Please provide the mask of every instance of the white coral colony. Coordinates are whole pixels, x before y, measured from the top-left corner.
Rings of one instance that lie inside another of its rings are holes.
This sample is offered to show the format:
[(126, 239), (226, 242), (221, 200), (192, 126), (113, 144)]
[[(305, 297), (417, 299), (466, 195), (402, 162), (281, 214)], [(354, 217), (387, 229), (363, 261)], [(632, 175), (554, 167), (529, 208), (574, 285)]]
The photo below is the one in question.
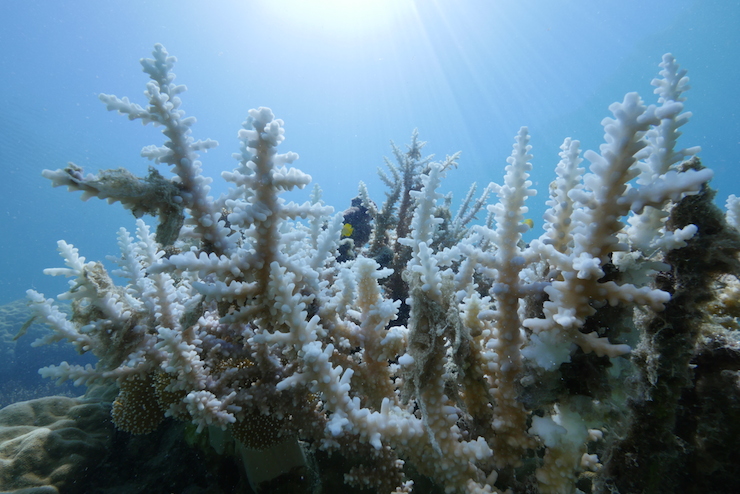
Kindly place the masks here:
[[(39, 292), (27, 291), (32, 308), (54, 331), (36, 344), (65, 340), (99, 357), (96, 366), (53, 365), (40, 370), (45, 376), (82, 384), (116, 381), (121, 390), (114, 418), (119, 428), (138, 433), (149, 432), (167, 415), (196, 424), (199, 430), (217, 427), (231, 433), (248, 450), (248, 431), (270, 429), (277, 442), (299, 438), (318, 448), (362, 458), (363, 465), (345, 474), (346, 482), (382, 492), (410, 492), (414, 484), (404, 473), (405, 462), (451, 492), (502, 492), (501, 473), (535, 460), (532, 480), (543, 493), (574, 492), (578, 472), (599, 467), (599, 458), (586, 449), (607, 420), (593, 399), (560, 395), (536, 401), (522, 399), (522, 389), (581, 354), (607, 365), (632, 350), (616, 331), (589, 323), (591, 317), (608, 306), (637, 306), (660, 312), (671, 296), (649, 286), (662, 252), (681, 247), (697, 232), (695, 226), (669, 230), (666, 221), (671, 205), (696, 192), (712, 177), (711, 170), (677, 166), (697, 149), (676, 149), (678, 130), (689, 118), (682, 110), (687, 77), (669, 54), (663, 58), (658, 105), (646, 105), (635, 92), (609, 107), (614, 117), (604, 119), (605, 142), (598, 151), (587, 151), (588, 172), (582, 166), (578, 141), (566, 138), (550, 193), (543, 234), (526, 246), (522, 241), (527, 198), (536, 193), (527, 177), (532, 169), (528, 128), (519, 130), (502, 185), (490, 184), (470, 212), (460, 211), (453, 221), (439, 188), (457, 156), (438, 163), (419, 154), (424, 144), (415, 138), (407, 154), (394, 147), (399, 164), (382, 176), (391, 189), (382, 209), (372, 203), (363, 184), (358, 201), (373, 228), (371, 248), (351, 238), (360, 225), (349, 225), (316, 195), (309, 203), (286, 202), (284, 192), (307, 186), (312, 178), (291, 165), (299, 156), (277, 151), (284, 138), (283, 122), (265, 107), (250, 111), (239, 136), (238, 166), (221, 174), (231, 187), (221, 198), (209, 197), (210, 178), (203, 176), (198, 153), (218, 144), (190, 137), (195, 119), (184, 115), (180, 97), (186, 87), (174, 84), (174, 59), (158, 44), (152, 58), (140, 61), (149, 77), (146, 108), (116, 96), (100, 95), (108, 109), (162, 128), (168, 142), (141, 151), (152, 162), (171, 166), (169, 178), (154, 170), (146, 180), (129, 175), (84, 175), (76, 165), (43, 174), (56, 185), (121, 203), (137, 215), (157, 214), (161, 223), (155, 235), (140, 218), (133, 235), (123, 228), (119, 232), (118, 286), (100, 263), (86, 261), (70, 243), (58, 242), (66, 267), (45, 270), (47, 274), (70, 277), (70, 290), (57, 298), (72, 301), (74, 314), (70, 319)], [(489, 194), (498, 196), (485, 225), (467, 225), (486, 204)], [(142, 402), (158, 408), (157, 414), (137, 415), (131, 408)], [(156, 208), (150, 203), (155, 186), (161, 192)], [(613, 276), (620, 269), (635, 276)], [(268, 448), (269, 437), (254, 448)], [(406, 294), (393, 301), (388, 293)], [(464, 203), (468, 209), (474, 189)]]

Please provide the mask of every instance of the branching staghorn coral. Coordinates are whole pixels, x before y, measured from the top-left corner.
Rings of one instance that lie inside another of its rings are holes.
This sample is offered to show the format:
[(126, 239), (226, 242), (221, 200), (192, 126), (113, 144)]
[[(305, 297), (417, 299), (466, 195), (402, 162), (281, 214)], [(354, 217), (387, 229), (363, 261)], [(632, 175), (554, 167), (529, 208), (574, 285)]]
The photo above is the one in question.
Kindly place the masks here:
[(126, 169), (102, 170), (97, 175), (89, 174), (82, 176), (83, 169), (73, 163), (69, 163), (63, 170), (44, 170), (43, 176), (51, 180), (54, 187), (64, 185), (71, 191), (83, 190), (82, 200), (86, 200), (92, 197), (107, 199), (109, 203), (120, 201), (125, 208), (130, 209), (133, 215), (138, 218), (146, 214), (158, 217), (157, 240), (162, 246), (170, 246), (177, 240), (185, 218), (184, 209), (180, 195), (180, 188), (175, 181), (165, 179), (156, 169), (150, 168), (147, 178), (136, 177)]
[[(407, 152), (403, 153), (393, 142), (390, 143), (398, 165), (385, 158), (385, 165), (391, 173), (392, 178), (379, 167), (378, 172), (381, 179), (389, 188), (382, 207), (379, 211), (369, 197), (365, 185), (361, 183), (360, 194), (363, 204), (370, 212), (375, 222), (375, 229), (372, 242), (366, 255), (374, 258), (383, 266), (389, 266), (394, 270), (384, 283), (391, 297), (401, 302), (397, 324), (404, 324), (408, 321), (409, 308), (405, 301), (408, 296), (407, 284), (403, 277), (403, 273), (412, 256), (410, 246), (399, 240), (410, 236), (412, 222), (418, 202), (416, 200), (423, 185), (423, 180), (435, 166), (439, 166), (439, 173), (443, 176), (450, 168), (457, 168), (460, 152), (455, 153), (439, 163), (433, 162), (433, 155), (422, 158), (421, 151), (427, 143), (418, 139), (418, 129), (412, 132), (411, 143), (407, 145)], [(475, 219), (478, 212), (485, 207), (489, 195), (496, 184), (489, 184), (476, 201), (471, 204), (476, 188), (474, 182), (454, 217), (450, 213), (451, 195), (447, 196), (444, 205), (435, 205), (432, 214), (437, 217), (441, 225), (427, 242), (428, 246), (437, 249), (453, 246), (466, 236), (468, 224)]]
[[(174, 59), (158, 44), (153, 58), (141, 61), (150, 78), (147, 108), (110, 96), (101, 97), (110, 109), (165, 127), (166, 146), (145, 148), (144, 154), (173, 168), (177, 197), (188, 217), (170, 256), (140, 219), (134, 236), (121, 228), (116, 272), (126, 286), (117, 286), (100, 263), (88, 262), (63, 240), (58, 247), (68, 267), (47, 270), (47, 274), (71, 277), (70, 290), (58, 298), (74, 300), (71, 319), (58, 310), (53, 300), (29, 289), (30, 306), (53, 330), (40, 344), (64, 339), (100, 358), (97, 366), (79, 367), (64, 364), (42, 368), (42, 374), (79, 384), (116, 381), (121, 390), (113, 411), (117, 427), (138, 434), (154, 429), (165, 415), (193, 423), (201, 431), (225, 430), (238, 444), (248, 471), (258, 448), (266, 458), (277, 444), (298, 446), (298, 437), (315, 450), (338, 452), (354, 462), (344, 481), (380, 492), (411, 492), (410, 470), (428, 477), (448, 492), (573, 492), (583, 470), (597, 470), (605, 445), (588, 449), (613, 428), (604, 369), (626, 358), (632, 348), (616, 339), (619, 320), (602, 325), (600, 315), (615, 305), (631, 321), (631, 307), (658, 314), (670, 299), (670, 293), (649, 286), (651, 276), (623, 279), (614, 255), (628, 252), (644, 258), (642, 237), (624, 225), (625, 217), (670, 209), (683, 198), (697, 193), (712, 176), (708, 169), (674, 167), (689, 151), (673, 151), (675, 130), (686, 121), (681, 97), (661, 93), (661, 107), (646, 106), (635, 92), (610, 107), (615, 117), (604, 120), (606, 144), (584, 156), (592, 163), (584, 176), (577, 141), (565, 140), (550, 197), (543, 236), (526, 246), (522, 241), (527, 198), (535, 194), (528, 177), (532, 168), (528, 129), (519, 131), (502, 185), (491, 184), (466, 214), (473, 192), (451, 222), (440, 216), (441, 184), (456, 155), (439, 164), (421, 156), (422, 145), (415, 132), (407, 154), (393, 148), (399, 163), (384, 180), (391, 190), (379, 212), (361, 185), (360, 200), (374, 218), (373, 242), (346, 261), (338, 252), (345, 236), (344, 217), (315, 197), (303, 205), (285, 201), (282, 193), (308, 185), (311, 177), (289, 166), (298, 156), (276, 150), (285, 138), (282, 123), (268, 108), (253, 109), (239, 134), (238, 167), (221, 175), (232, 186), (223, 197), (211, 199), (195, 153), (214, 144), (189, 137), (195, 119), (183, 118), (179, 96), (185, 87), (172, 84)], [(75, 171), (44, 172), (54, 183), (104, 198), (121, 195), (90, 192)], [(659, 88), (685, 86), (685, 75), (671, 59), (664, 61)], [(582, 371), (579, 391), (545, 384), (560, 380), (568, 365)], [(487, 207), (493, 222), (485, 226), (466, 227), (491, 192), (499, 201)], [(660, 241), (652, 245), (650, 270), (667, 264), (655, 256), (680, 246)], [(679, 230), (661, 219), (663, 239)], [(393, 251), (393, 262), (380, 264), (380, 249)], [(680, 224), (681, 238), (690, 240), (692, 229)], [(141, 415), (141, 403), (157, 414)]]

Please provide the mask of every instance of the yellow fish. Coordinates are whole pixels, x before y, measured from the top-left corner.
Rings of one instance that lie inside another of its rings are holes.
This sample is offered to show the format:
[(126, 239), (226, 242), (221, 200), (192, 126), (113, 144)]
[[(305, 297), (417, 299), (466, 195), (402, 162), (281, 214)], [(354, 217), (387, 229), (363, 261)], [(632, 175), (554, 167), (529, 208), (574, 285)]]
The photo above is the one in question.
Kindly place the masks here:
[(526, 225), (531, 229), (534, 227), (534, 222), (532, 219), (528, 218), (522, 221), (522, 223)]
[(350, 237), (353, 233), (354, 229), (351, 224), (347, 223), (344, 223), (342, 228), (341, 235), (342, 238), (346, 237)]

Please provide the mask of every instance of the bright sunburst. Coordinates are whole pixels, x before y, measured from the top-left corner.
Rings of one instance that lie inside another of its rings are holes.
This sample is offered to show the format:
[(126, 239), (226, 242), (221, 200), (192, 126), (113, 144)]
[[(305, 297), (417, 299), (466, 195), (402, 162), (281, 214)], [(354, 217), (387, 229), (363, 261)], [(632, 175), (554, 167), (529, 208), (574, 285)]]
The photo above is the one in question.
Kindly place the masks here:
[(312, 32), (318, 35), (360, 36), (389, 28), (398, 21), (414, 13), (414, 0), (272, 0), (263, 4), (264, 9), (286, 23), (289, 28), (304, 32)]

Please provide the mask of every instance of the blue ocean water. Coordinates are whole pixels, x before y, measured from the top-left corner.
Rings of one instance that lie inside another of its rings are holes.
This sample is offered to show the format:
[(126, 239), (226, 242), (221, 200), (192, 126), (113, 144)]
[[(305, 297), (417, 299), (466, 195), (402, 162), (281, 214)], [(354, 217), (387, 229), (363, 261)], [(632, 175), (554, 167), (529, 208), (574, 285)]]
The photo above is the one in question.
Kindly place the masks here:
[[(41, 270), (62, 265), (55, 249), (58, 238), (74, 244), (89, 259), (101, 260), (117, 252), (115, 233), (121, 225), (133, 230), (134, 218), (122, 208), (95, 199), (83, 204), (78, 195), (52, 188), (40, 171), (74, 162), (90, 171), (124, 166), (140, 176), (150, 164), (140, 156), (141, 147), (164, 142), (159, 130), (106, 111), (96, 96), (102, 92), (144, 103), (142, 93), (147, 80), (138, 63), (159, 42), (178, 58), (176, 81), (189, 86), (182, 98), (185, 113), (198, 118), (193, 137), (218, 139), (220, 146), (201, 157), (205, 174), (214, 177), (213, 195), (226, 189), (218, 174), (235, 166), (230, 154), (238, 150), (236, 134), (249, 109), (267, 105), (287, 124), (283, 151), (295, 151), (302, 157), (295, 163), (322, 187), (325, 201), (339, 211), (347, 207), (362, 179), (377, 202), (383, 201), (385, 190), (375, 171), (391, 153), (390, 140), (403, 147), (415, 127), (437, 158), (462, 150), (459, 169), (449, 172), (444, 187), (460, 200), (471, 182), (500, 182), (518, 127), (529, 125), (534, 154), (532, 179), (540, 193), (530, 202), (536, 235), (561, 142), (566, 136), (581, 140), (583, 149), (597, 149), (603, 139), (602, 118), (609, 116), (608, 105), (637, 90), (647, 102), (656, 102), (650, 84), (664, 52), (672, 52), (693, 81), (686, 107), (695, 114), (684, 130), (682, 146), (701, 146), (703, 162), (714, 170), (719, 204), (731, 193), (739, 194), (740, 110), (737, 83), (740, 78), (740, 2), (729, 0), (669, 0), (641, 1), (401, 0), (143, 1), (5, 2), (0, 17), (0, 282), (0, 305), (21, 298), (29, 287), (53, 296), (66, 290), (66, 280), (44, 276)], [(308, 197), (309, 189), (293, 196), (299, 200)]]

